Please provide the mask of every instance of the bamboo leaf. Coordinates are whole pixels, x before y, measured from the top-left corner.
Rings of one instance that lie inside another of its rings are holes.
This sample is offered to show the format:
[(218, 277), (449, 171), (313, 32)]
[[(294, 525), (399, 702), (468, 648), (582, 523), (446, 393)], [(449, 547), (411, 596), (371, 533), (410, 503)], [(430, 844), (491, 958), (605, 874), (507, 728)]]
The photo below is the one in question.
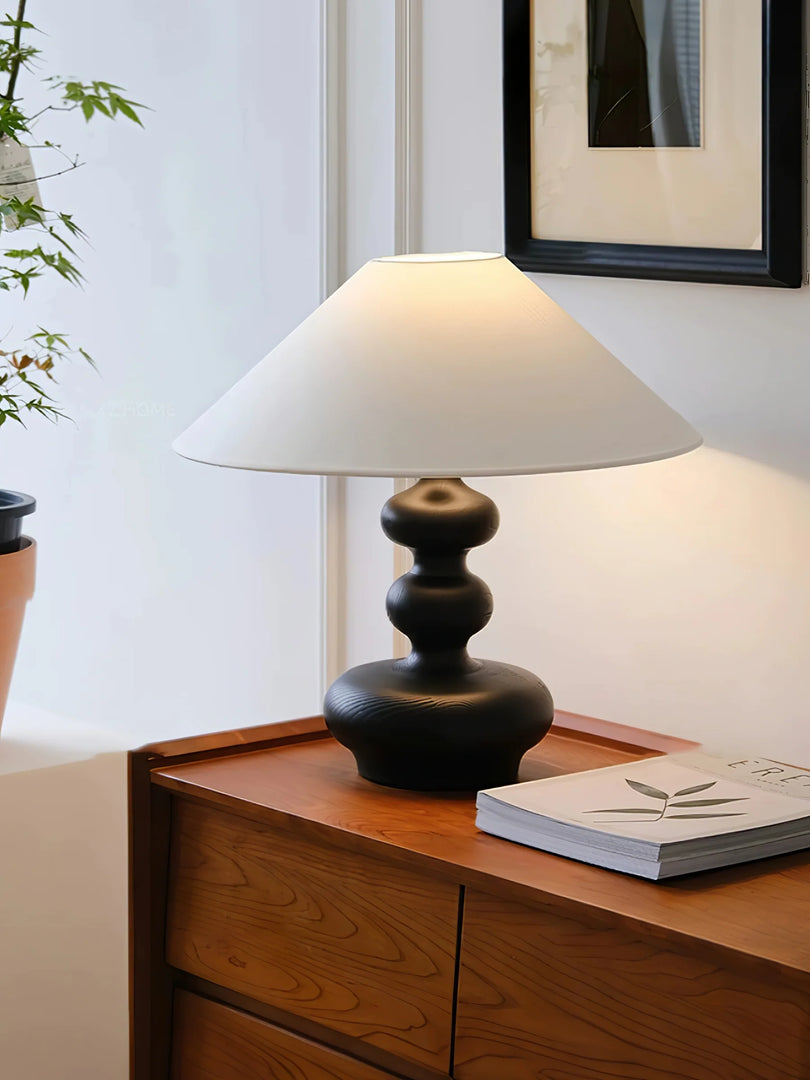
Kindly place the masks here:
[(690, 814), (675, 814), (667, 815), (667, 819), (699, 819), (718, 818), (736, 816), (745, 816), (745, 812), (733, 812), (729, 813)]
[(674, 807), (694, 807), (718, 805), (730, 803), (737, 801), (747, 801), (747, 797), (740, 797), (736, 798), (709, 799), (697, 800), (688, 800), (677, 802), (672, 802), (670, 805)]
[(140, 118), (127, 100), (115, 94), (110, 94), (110, 102), (114, 110), (120, 111), (126, 117), (140, 126), (143, 126)]
[(711, 781), (713, 782), (704, 783), (675, 792), (673, 797), (678, 797), (697, 793), (708, 789), (714, 786), (718, 781)]
[(640, 782), (631, 780), (625, 778), (625, 782), (635, 791), (646, 796), (656, 799), (665, 801), (669, 798), (668, 794), (658, 789)]

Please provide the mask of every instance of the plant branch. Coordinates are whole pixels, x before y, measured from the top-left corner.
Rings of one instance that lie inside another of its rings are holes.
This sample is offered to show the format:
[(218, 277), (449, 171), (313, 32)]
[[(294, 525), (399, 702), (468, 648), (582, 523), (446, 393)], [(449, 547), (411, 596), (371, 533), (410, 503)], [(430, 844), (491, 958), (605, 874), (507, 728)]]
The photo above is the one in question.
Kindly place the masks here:
[(78, 154), (72, 157), (62, 150), (61, 145), (47, 141), (41, 144), (33, 143), (27, 143), (28, 149), (31, 150), (38, 149), (55, 151), (67, 161), (71, 167), (78, 167), (79, 164), (85, 164), (78, 161)]
[(62, 170), (52, 173), (39, 176), (24, 180), (0, 182), (0, 188), (10, 187), (23, 185), (59, 176), (74, 170), (83, 166), (84, 162), (75, 161), (68, 167)]
[(18, 0), (18, 6), (13, 41), (13, 45), (15, 52), (10, 69), (8, 88), (5, 97), (9, 101), (13, 101), (17, 78), (21, 64), (21, 58), (19, 50), (21, 40), (22, 24), (24, 19), (26, 4), (27, 0)]
[(65, 107), (50, 105), (44, 107), (37, 112), (31, 115), (28, 121), (29, 125), (35, 121), (45, 113), (49, 111), (69, 112), (74, 110), (75, 106)]

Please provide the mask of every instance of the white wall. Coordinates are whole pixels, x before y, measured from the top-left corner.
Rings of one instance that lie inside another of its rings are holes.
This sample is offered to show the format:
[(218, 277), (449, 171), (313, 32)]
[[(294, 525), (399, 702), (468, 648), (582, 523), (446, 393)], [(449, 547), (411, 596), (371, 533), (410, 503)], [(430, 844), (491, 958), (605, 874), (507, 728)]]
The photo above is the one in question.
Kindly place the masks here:
[[(546, 679), (560, 707), (644, 727), (682, 733), (718, 746), (754, 749), (800, 762), (810, 761), (806, 682), (810, 652), (810, 428), (807, 418), (810, 395), (810, 292), (557, 276), (536, 280), (646, 382), (704, 433), (707, 448), (671, 462), (600, 472), (481, 482), (501, 509), (502, 527), (494, 542), (471, 557), (471, 564), (494, 588), (495, 614), (491, 626), (472, 641), (473, 654), (522, 663)], [(500, 0), (433, 0), (422, 5), (422, 246), (427, 250), (502, 249)], [(387, 655), (391, 638), (382, 630), (375, 641), (377, 655)], [(386, 584), (377, 581), (380, 605)]]
[[(3, 485), (35, 494), (40, 508), (28, 526), (40, 546), (38, 591), (30, 606), (12, 696), (90, 723), (128, 730), (133, 744), (157, 737), (279, 720), (317, 710), (319, 579), (318, 479), (244, 474), (186, 463), (170, 452), (171, 439), (315, 307), (319, 299), (319, 2), (243, 0), (232, 10), (210, 0), (123, 0), (103, 11), (91, 0), (38, 0), (30, 15), (42, 29), (47, 71), (112, 80), (152, 107), (142, 132), (124, 121), (86, 125), (77, 114), (46, 121), (41, 133), (81, 153), (85, 167), (42, 185), (43, 198), (74, 212), (93, 242), (85, 253), (86, 290), (33, 288), (30, 299), (13, 313), (14, 330), (41, 323), (69, 331), (99, 360), (100, 376), (77, 367), (65, 373), (59, 389), (76, 424), (34, 425), (29, 432), (2, 432)], [(26, 74), (17, 86), (26, 95), (34, 83)]]

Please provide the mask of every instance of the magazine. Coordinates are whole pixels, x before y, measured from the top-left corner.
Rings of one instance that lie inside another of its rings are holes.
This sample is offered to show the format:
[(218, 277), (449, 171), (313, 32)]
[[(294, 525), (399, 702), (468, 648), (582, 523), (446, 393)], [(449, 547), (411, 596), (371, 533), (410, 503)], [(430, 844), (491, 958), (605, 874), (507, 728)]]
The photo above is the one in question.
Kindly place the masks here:
[(560, 855), (655, 880), (810, 847), (810, 771), (761, 758), (714, 756), (698, 752), (652, 758), (599, 769), (479, 791), (476, 824), (482, 831)]

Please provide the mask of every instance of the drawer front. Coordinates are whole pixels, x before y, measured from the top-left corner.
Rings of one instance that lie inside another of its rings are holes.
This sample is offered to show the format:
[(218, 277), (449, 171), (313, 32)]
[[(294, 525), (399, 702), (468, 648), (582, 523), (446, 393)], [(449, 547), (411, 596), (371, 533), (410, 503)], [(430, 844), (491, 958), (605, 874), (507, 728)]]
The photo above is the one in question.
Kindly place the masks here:
[(168, 963), (215, 983), (403, 1057), (446, 1072), (449, 1067), (452, 1004), (458, 912), (458, 888), (373, 858), (347, 852), (180, 799), (174, 804), (167, 934)]
[(728, 970), (709, 960), (680, 954), (664, 943), (641, 939), (629, 929), (585, 923), (467, 890), (464, 908), (454, 1077), (462, 1080), (669, 1080), (806, 1080), (810, 1075), (810, 1000), (796, 990), (772, 983)]
[(290, 1080), (389, 1080), (391, 1075), (246, 1014), (185, 992), (175, 995), (171, 1080), (258, 1080), (263, 1077)]

